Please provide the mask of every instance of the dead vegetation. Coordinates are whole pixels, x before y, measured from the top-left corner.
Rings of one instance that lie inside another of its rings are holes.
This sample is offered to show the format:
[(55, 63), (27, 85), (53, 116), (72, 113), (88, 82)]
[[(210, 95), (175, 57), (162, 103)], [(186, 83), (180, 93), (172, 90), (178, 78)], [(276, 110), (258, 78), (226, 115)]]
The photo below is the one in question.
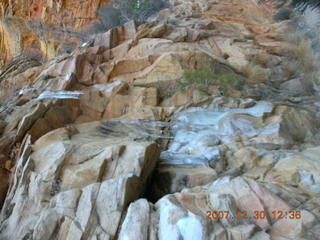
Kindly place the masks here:
[(288, 41), (293, 45), (287, 51), (286, 55), (287, 59), (287, 63), (284, 69), (283, 74), (284, 78), (288, 80), (294, 77), (300, 77), (302, 83), (308, 92), (312, 92), (314, 85), (319, 85), (319, 71), (320, 67), (319, 63), (320, 59), (320, 55), (317, 52), (312, 45), (312, 41), (304, 34), (298, 31), (288, 35)]
[(264, 83), (268, 82), (270, 74), (270, 70), (268, 69), (266, 69), (260, 66), (254, 62), (251, 62), (247, 64), (242, 70), (243, 75), (247, 78), (247, 81), (249, 84)]
[(267, 66), (271, 58), (271, 56), (269, 54), (261, 52), (258, 52), (258, 53), (251, 57), (251, 60), (254, 64), (259, 65), (264, 67), (268, 67)]

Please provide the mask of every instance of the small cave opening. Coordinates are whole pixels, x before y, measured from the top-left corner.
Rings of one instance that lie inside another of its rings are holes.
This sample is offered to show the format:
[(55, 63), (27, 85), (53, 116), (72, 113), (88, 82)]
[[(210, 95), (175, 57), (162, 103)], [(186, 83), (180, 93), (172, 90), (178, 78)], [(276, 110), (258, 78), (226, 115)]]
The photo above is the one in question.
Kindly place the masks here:
[(169, 173), (161, 173), (161, 169), (157, 166), (148, 180), (147, 183), (144, 193), (143, 198), (145, 198), (149, 201), (153, 203), (155, 203), (164, 196), (171, 193), (171, 191), (172, 181)]

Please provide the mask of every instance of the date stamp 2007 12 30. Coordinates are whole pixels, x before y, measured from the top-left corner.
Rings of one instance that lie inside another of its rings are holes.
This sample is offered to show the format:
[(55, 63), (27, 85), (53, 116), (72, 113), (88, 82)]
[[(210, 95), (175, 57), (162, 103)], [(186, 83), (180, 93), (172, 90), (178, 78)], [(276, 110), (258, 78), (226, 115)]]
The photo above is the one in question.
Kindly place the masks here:
[[(262, 219), (266, 219), (268, 215), (269, 214), (265, 211), (237, 211), (232, 213), (229, 211), (207, 211), (207, 219), (215, 220), (216, 219), (244, 219), (242, 220), (251, 219), (255, 220)], [(273, 210), (271, 216), (275, 219), (301, 219), (301, 211), (295, 210), (287, 211), (277, 210)]]

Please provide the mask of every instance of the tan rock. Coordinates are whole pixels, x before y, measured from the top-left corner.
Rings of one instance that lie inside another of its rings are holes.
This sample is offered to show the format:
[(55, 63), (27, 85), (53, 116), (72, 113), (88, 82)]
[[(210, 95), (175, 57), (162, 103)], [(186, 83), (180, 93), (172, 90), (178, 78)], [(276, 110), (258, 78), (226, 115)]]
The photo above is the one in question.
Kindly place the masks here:
[[(247, 211), (248, 215), (250, 212), (252, 215), (254, 211), (266, 211), (271, 217), (272, 211), (276, 210), (289, 211), (292, 207), (279, 198), (271, 193), (266, 189), (252, 180), (244, 179), (237, 177), (230, 181), (226, 179), (224, 180), (221, 179), (221, 185), (218, 180), (212, 187), (211, 191), (222, 192), (226, 194), (231, 194), (237, 200), (237, 204), (238, 208), (242, 211)], [(262, 229), (267, 229), (272, 224), (269, 220), (273, 221), (273, 219), (268, 220), (267, 218), (261, 218), (252, 220)]]
[(319, 152), (319, 147), (309, 148), (304, 151), (300, 153), (292, 154), (279, 160), (268, 173), (267, 178), (271, 179), (288, 184), (297, 185), (306, 190), (316, 193), (320, 193), (320, 182), (318, 176), (320, 169), (318, 158)]
[(303, 237), (305, 227), (309, 224), (313, 224), (315, 220), (315, 218), (312, 214), (307, 211), (303, 211), (295, 210), (300, 212), (301, 214), (301, 218), (299, 219), (282, 219), (276, 222), (272, 227), (270, 233), (271, 238), (275, 239), (288, 238), (294, 238), (298, 239), (299, 237)]
[(47, 109), (43, 104), (39, 104), (33, 109), (34, 110), (22, 118), (17, 128), (17, 138), (20, 139), (21, 139), (26, 132), (35, 122), (35, 121), (43, 115)]
[(281, 129), (281, 131), (283, 135), (287, 135), (289, 134), (292, 140), (295, 141), (304, 141), (309, 139), (313, 136), (315, 131), (316, 131), (318, 123), (313, 119), (315, 119), (313, 115), (309, 112), (302, 110), (297, 110), (293, 108), (280, 107), (279, 111), (284, 111), (282, 112), (283, 122), (283, 129)]
[(90, 91), (80, 96), (80, 107), (82, 111), (85, 115), (87, 115), (92, 119), (96, 120), (100, 120), (109, 100), (104, 96), (102, 92), (96, 91)]
[[(126, 115), (129, 115), (136, 112), (149, 106), (157, 106), (159, 101), (158, 92), (156, 88), (152, 88), (132, 87), (124, 94), (120, 92), (112, 97), (105, 110), (103, 115), (103, 119), (119, 118)], [(136, 117), (140, 119), (142, 117)]]
[[(172, 6), (141, 24), (129, 23), (92, 36), (92, 40), (70, 54), (63, 54), (39, 66), (33, 61), (19, 61), (10, 65), (0, 73), (0, 95), (6, 98), (0, 109), (1, 117), (6, 124), (0, 142), (0, 164), (12, 172), (11, 184), (1, 214), (0, 239), (88, 239), (92, 240), (111, 239), (222, 239), (304, 239), (317, 240), (319, 225), (316, 216), (320, 216), (319, 189), (318, 149), (314, 147), (319, 141), (317, 134), (319, 126), (311, 96), (307, 98), (282, 100), (282, 95), (270, 86), (273, 81), (255, 86), (241, 86), (247, 82), (243, 80), (229, 91), (229, 97), (221, 96), (219, 84), (210, 86), (206, 94), (192, 88), (185, 93), (176, 92), (175, 83), (186, 70), (198, 70), (206, 66), (218, 74), (236, 74), (259, 53), (269, 52), (271, 60), (256, 67), (260, 71), (277, 75), (283, 63), (281, 55), (287, 47), (279, 34), (285, 32), (287, 23), (275, 24), (272, 19), (273, 8), (251, 0), (231, 1), (171, 0)], [(29, 11), (20, 0), (15, 3), (3, 2), (4, 11), (10, 11), (17, 16), (7, 16), (0, 24), (0, 51), (20, 52), (32, 44), (42, 49), (49, 58), (58, 53), (61, 42), (50, 39), (38, 41), (25, 27), (22, 18), (38, 20), (44, 23), (66, 22), (61, 17), (69, 9), (70, 16), (84, 15), (72, 25), (75, 30), (92, 22), (97, 8), (106, 1), (95, 0), (91, 2), (75, 4), (73, 0), (50, 2), (41, 1)], [(276, 220), (272, 211), (288, 211), (300, 208), (304, 219), (298, 221)], [(229, 213), (230, 218), (208, 219), (213, 211)], [(239, 218), (239, 212), (252, 218), (257, 210), (267, 217), (257, 219)], [(263, 101), (238, 98), (250, 91)], [(9, 172), (5, 169), (2, 183), (7, 186)], [(163, 150), (161, 161), (157, 162), (160, 145)], [(145, 199), (136, 200), (142, 196), (157, 203), (152, 205)], [(157, 163), (157, 170), (152, 174)]]
[(153, 63), (151, 57), (146, 57), (146, 58), (126, 59), (121, 60), (116, 63), (111, 72), (109, 77), (112, 78), (116, 76), (123, 75), (124, 75), (137, 72), (142, 70), (149, 66)]
[(64, 126), (73, 122), (75, 118), (74, 114), (73, 114), (71, 109), (65, 106), (52, 106), (44, 115), (43, 117), (37, 119), (28, 132), (32, 137), (33, 141), (39, 138), (50, 131)]
[(255, 167), (256, 166), (259, 159), (259, 155), (258, 154), (253, 148), (243, 148), (238, 151), (234, 153), (235, 160), (240, 166), (244, 166), (245, 169), (251, 169)]
[(187, 29), (185, 28), (179, 28), (177, 29), (176, 29), (170, 33), (170, 34), (165, 37), (166, 39), (171, 40), (174, 42), (183, 42), (187, 39), (188, 35)]
[[(35, 232), (33, 238), (42, 239), (48, 235), (59, 235), (69, 239), (81, 238), (86, 233), (93, 237), (101, 236), (107, 239), (115, 236), (124, 211), (131, 201), (137, 199), (144, 190), (146, 182), (154, 168), (159, 154), (157, 146), (149, 141), (142, 141), (136, 142), (125, 133), (119, 132), (117, 136), (112, 136), (102, 130), (98, 122), (94, 122), (67, 128), (58, 129), (43, 136), (35, 143), (32, 152), (26, 145), (21, 153), (14, 177), (15, 183), (8, 197), (5, 209), (15, 201), (17, 208), (13, 207), (11, 212), (4, 212), (7, 231), (0, 233), (2, 239), (9, 239), (13, 236), (26, 236), (31, 229)], [(24, 186), (28, 186), (27, 198), (22, 198), (20, 194), (24, 194)], [(74, 216), (73, 220), (64, 223), (61, 219)], [(56, 227), (64, 231), (53, 232)], [(14, 196), (20, 196), (16, 201)], [(16, 230), (17, 223), (20, 227)]]
[(126, 41), (134, 38), (136, 34), (136, 29), (135, 22), (133, 21), (129, 21), (131, 22), (128, 22), (122, 26), (116, 27), (111, 29), (107, 32), (106, 33), (100, 34), (94, 39), (94, 45), (102, 45), (110, 49), (115, 47)]
[(165, 34), (167, 30), (167, 25), (163, 23), (157, 25), (156, 26), (151, 29), (150, 28), (150, 33), (148, 35), (149, 38), (161, 38), (164, 34), (165, 36)]
[(121, 230), (119, 236), (119, 240), (134, 239), (148, 240), (149, 231), (150, 217), (150, 205), (146, 199), (140, 199), (130, 204), (126, 217), (121, 227)]
[[(151, 237), (152, 240), (155, 234), (159, 239), (168, 239), (169, 235), (177, 239), (180, 235), (185, 239), (208, 239), (212, 238), (227, 239), (230, 235), (235, 239), (275, 239), (304, 238), (308, 239), (306, 231), (314, 226), (315, 218), (312, 214), (304, 210), (301, 211), (301, 219), (292, 220), (280, 220), (276, 221), (273, 217), (271, 210), (280, 207), (283, 211), (291, 209), (283, 205), (283, 201), (260, 184), (258, 184), (252, 180), (247, 180), (239, 177), (229, 181), (222, 179), (218, 180), (208, 185), (191, 189), (186, 189), (182, 192), (164, 196), (153, 206), (145, 200), (141, 199), (131, 204), (120, 232), (120, 238), (137, 236), (140, 239)], [(270, 219), (270, 225), (265, 227), (265, 231), (271, 228), (269, 234), (264, 231), (259, 230), (263, 221), (262, 219), (243, 219), (238, 217), (238, 211), (242, 212), (247, 211), (249, 218), (253, 217), (253, 211), (258, 205), (263, 206), (261, 210), (266, 212), (266, 219)], [(219, 214), (228, 214), (228, 216), (218, 218)], [(147, 228), (156, 230), (147, 232)], [(309, 239), (317, 239), (313, 237)]]

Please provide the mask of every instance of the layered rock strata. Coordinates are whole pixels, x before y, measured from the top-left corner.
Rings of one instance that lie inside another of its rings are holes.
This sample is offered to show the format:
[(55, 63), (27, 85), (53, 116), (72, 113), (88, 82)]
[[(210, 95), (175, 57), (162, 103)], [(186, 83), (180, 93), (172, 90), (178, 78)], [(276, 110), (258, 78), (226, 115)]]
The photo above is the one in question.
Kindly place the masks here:
[[(286, 72), (288, 43), (281, 36), (288, 28), (287, 22), (272, 21), (273, 10), (251, 0), (205, 1), (172, 1), (172, 8), (163, 10), (147, 23), (130, 22), (93, 37), (90, 41), (68, 54), (61, 55), (43, 64), (27, 61), (16, 61), (0, 74), (1, 95), (0, 118), (0, 196), (4, 198), (0, 221), (0, 240), (55, 239), (125, 240), (152, 239), (260, 239), (305, 239), (318, 240), (320, 227), (319, 130), (319, 97), (296, 87), (303, 85), (303, 79), (291, 79)], [(237, 75), (237, 84), (224, 85), (213, 79), (204, 92), (194, 85), (180, 92), (178, 82), (187, 70), (201, 71), (205, 66), (220, 76)], [(289, 80), (302, 84), (290, 84)], [(226, 214), (216, 218), (217, 213)]]

